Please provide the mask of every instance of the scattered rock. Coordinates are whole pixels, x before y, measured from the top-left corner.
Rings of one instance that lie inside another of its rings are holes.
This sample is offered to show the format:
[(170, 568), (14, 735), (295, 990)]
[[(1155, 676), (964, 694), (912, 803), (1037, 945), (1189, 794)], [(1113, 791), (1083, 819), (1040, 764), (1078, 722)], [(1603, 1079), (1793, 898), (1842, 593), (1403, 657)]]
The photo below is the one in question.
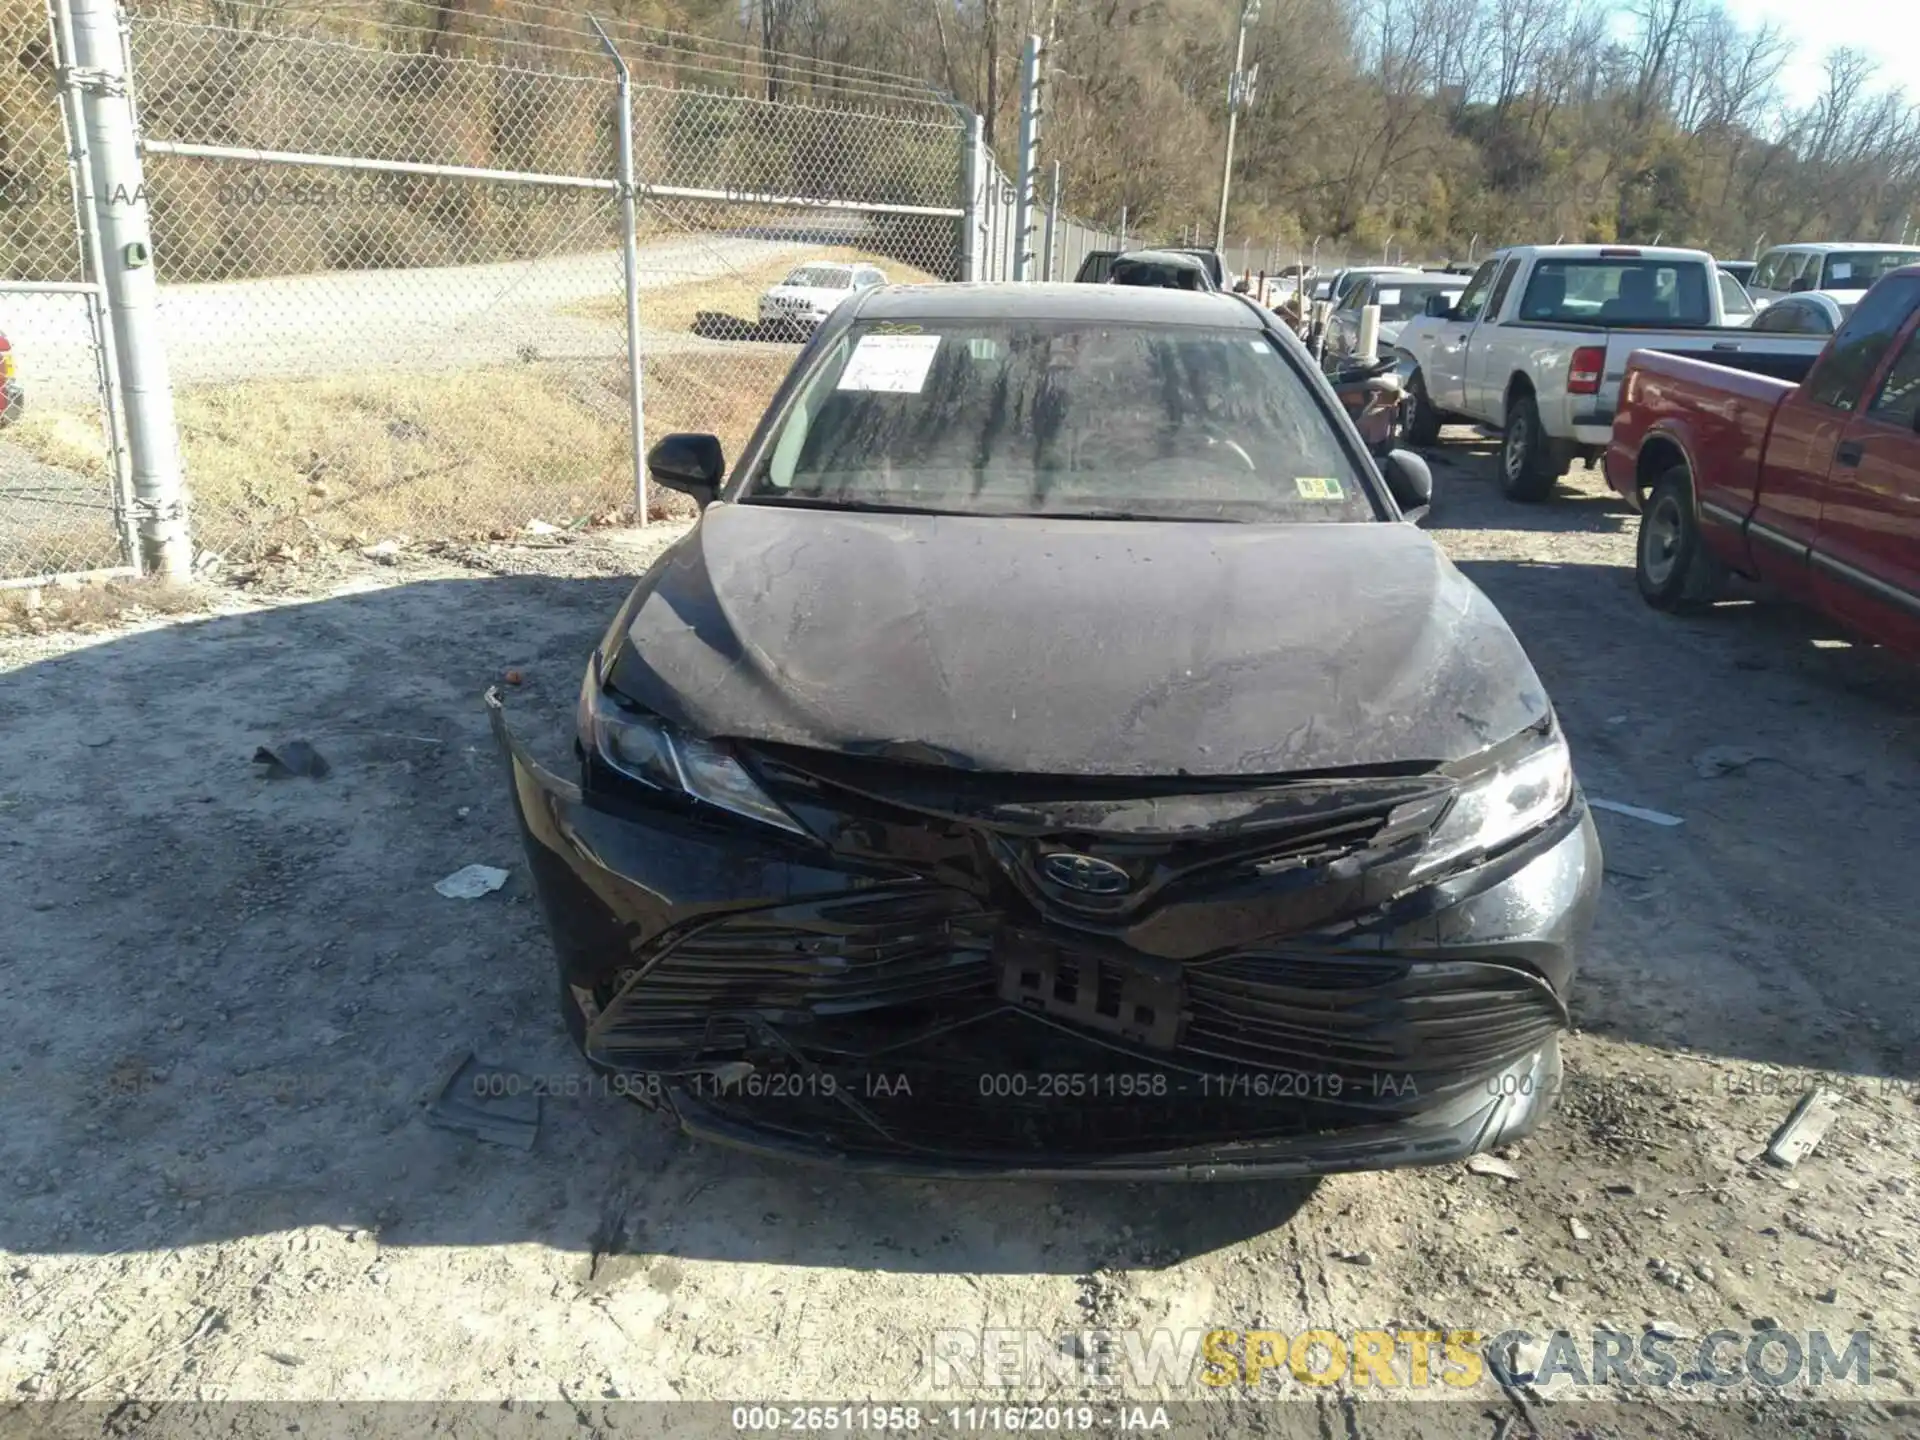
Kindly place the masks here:
[(1837, 1302), (1838, 1295), (1837, 1288), (1830, 1287), (1818, 1293), (1814, 1298), (1819, 1303), (1831, 1305)]
[(1591, 1231), (1577, 1218), (1569, 1218), (1568, 1223), (1572, 1238), (1576, 1241), (1585, 1241), (1591, 1239)]
[(1509, 1181), (1516, 1181), (1521, 1178), (1518, 1170), (1506, 1161), (1496, 1156), (1484, 1154), (1477, 1154), (1467, 1158), (1466, 1167), (1471, 1173), (1499, 1178)]
[(1347, 1252), (1336, 1252), (1336, 1258), (1348, 1264), (1360, 1267), (1370, 1267), (1374, 1262), (1371, 1253), (1364, 1250)]
[(1692, 757), (1693, 768), (1703, 778), (1715, 778), (1734, 773), (1758, 761), (1772, 758), (1762, 752), (1738, 745), (1716, 745), (1703, 750)]
[(331, 771), (328, 762), (308, 741), (295, 739), (272, 747), (262, 746), (257, 748), (252, 761), (265, 767), (265, 774), (270, 778), (286, 778), (304, 776), (315, 779), (323, 778)]
[(480, 864), (470, 864), (438, 881), (434, 887), (438, 893), (447, 898), (470, 900), (478, 899), (503, 887), (509, 877), (507, 870)]

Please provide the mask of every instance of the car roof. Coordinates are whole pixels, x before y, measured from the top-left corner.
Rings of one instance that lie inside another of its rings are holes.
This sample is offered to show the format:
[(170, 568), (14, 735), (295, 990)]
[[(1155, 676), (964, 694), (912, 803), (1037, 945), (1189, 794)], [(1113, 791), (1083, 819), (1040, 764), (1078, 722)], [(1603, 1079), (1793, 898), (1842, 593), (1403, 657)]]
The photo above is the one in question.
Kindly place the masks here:
[(887, 286), (874, 288), (857, 302), (859, 318), (891, 320), (993, 320), (1026, 318), (1051, 321), (1094, 321), (1200, 325), (1260, 330), (1266, 326), (1255, 306), (1226, 294), (1139, 286), (1001, 282)]
[(1880, 241), (1865, 240), (1861, 241), (1793, 242), (1769, 248), (1779, 251), (1792, 251), (1804, 253), (1829, 253), (1837, 251), (1862, 249), (1920, 254), (1920, 246)]
[(1183, 269), (1202, 270), (1206, 268), (1200, 258), (1194, 253), (1185, 251), (1136, 250), (1123, 252), (1115, 257), (1115, 264), (1124, 261), (1145, 264), (1161, 264)]
[(792, 270), (807, 269), (836, 270), (850, 271), (862, 268), (875, 268), (863, 262), (859, 263), (824, 260), (804, 260), (795, 263)]
[[(1595, 259), (1638, 258), (1656, 260), (1703, 260), (1712, 264), (1713, 257), (1706, 251), (1684, 247), (1655, 246), (1624, 242), (1611, 244), (1581, 244), (1521, 245), (1505, 247), (1498, 254), (1526, 253), (1540, 259)], [(1621, 252), (1635, 252), (1631, 258)]]

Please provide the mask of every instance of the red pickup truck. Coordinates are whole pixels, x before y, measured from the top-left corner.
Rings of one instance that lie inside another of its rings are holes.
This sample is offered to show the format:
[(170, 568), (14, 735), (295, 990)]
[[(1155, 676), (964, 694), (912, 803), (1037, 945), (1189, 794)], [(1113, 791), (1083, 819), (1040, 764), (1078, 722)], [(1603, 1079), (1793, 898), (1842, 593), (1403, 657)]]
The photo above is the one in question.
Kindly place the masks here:
[(1858, 635), (1920, 659), (1920, 265), (1892, 272), (1869, 291), (1802, 377), (1775, 378), (1795, 368), (1787, 356), (1741, 356), (1770, 374), (1640, 350), (1630, 357), (1604, 463), (1610, 486), (1641, 512), (1636, 569), (1639, 592), (1655, 608), (1674, 610), (1708, 603), (1726, 569), (1756, 578), (1816, 607)]

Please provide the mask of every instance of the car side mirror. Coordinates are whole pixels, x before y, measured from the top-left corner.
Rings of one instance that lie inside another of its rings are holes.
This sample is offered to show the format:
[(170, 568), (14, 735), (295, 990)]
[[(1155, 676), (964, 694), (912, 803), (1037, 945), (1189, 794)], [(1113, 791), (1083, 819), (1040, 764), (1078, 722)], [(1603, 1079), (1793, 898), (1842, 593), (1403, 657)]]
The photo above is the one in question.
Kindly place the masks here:
[(1793, 281), (1789, 288), (1789, 293), (1796, 294), (1810, 292), (1817, 287), (1812, 277), (1803, 277)]
[(724, 453), (720, 440), (711, 434), (676, 433), (665, 436), (652, 447), (647, 456), (647, 468), (652, 479), (663, 486), (687, 495), (702, 509), (713, 501), (725, 473)]
[(1432, 500), (1433, 481), (1431, 471), (1426, 461), (1416, 453), (1405, 449), (1394, 449), (1379, 461), (1380, 469), (1390, 492), (1406, 519), (1420, 524)]
[(1425, 305), (1424, 313), (1428, 318), (1449, 319), (1453, 311), (1453, 303), (1448, 295), (1441, 293), (1428, 296)]

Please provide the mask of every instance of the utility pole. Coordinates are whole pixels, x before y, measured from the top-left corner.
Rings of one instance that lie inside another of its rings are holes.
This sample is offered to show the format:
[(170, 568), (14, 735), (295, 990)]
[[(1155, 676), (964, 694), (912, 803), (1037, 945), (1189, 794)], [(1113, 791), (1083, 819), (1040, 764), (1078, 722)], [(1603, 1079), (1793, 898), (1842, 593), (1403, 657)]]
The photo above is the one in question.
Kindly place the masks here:
[(1229, 80), (1227, 126), (1219, 207), (1215, 238), (1215, 249), (1224, 248), (1226, 240), (1233, 160), (1239, 111), (1251, 104), (1257, 79), (1257, 65), (1251, 73), (1244, 68), (1248, 29), (1259, 17), (1259, 0), (1244, 0), (1240, 16), (1233, 70)]
[(121, 383), (131, 472), (135, 562), (141, 572), (184, 580), (191, 572), (191, 553), (170, 377), (161, 333), (148, 204), (115, 0), (72, 0), (60, 25), (92, 170), (95, 217), (103, 265), (100, 274)]

